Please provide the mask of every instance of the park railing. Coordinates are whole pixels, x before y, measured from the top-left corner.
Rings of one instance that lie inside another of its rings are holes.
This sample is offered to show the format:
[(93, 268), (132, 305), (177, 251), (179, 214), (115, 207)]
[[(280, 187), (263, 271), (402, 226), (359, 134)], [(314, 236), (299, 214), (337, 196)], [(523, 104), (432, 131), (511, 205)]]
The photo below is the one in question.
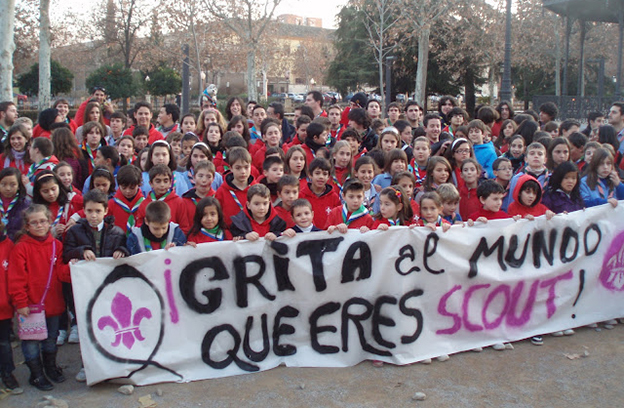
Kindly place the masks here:
[(607, 114), (611, 106), (619, 98), (613, 97), (604, 97), (586, 96), (582, 97), (578, 96), (565, 96), (543, 95), (538, 95), (533, 97), (533, 107), (537, 112), (542, 104), (546, 102), (553, 102), (559, 107), (559, 114), (558, 119), (564, 120), (569, 119), (586, 120), (590, 112), (598, 111)]

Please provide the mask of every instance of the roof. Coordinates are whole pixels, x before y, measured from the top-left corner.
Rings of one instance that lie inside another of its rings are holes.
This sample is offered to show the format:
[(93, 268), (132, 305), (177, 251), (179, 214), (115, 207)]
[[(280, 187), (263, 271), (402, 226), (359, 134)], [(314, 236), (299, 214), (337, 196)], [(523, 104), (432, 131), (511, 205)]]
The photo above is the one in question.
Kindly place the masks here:
[(617, 11), (624, 9), (624, 0), (542, 0), (543, 6), (557, 14), (564, 16), (569, 16), (578, 19), (586, 21), (605, 22), (618, 23), (618, 15)]

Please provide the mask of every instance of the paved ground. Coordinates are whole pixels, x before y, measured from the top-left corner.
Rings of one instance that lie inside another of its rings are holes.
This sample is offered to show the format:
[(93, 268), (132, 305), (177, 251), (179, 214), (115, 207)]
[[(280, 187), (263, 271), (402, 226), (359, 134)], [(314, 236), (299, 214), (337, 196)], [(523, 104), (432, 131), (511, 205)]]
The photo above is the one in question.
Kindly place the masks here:
[[(545, 337), (545, 344), (539, 348), (526, 341), (513, 344), (516, 349), (500, 352), (488, 349), (480, 353), (469, 352), (453, 355), (448, 362), (434, 362), (430, 365), (416, 364), (402, 367), (387, 365), (381, 368), (374, 368), (369, 361), (350, 368), (279, 368), (260, 373), (184, 384), (163, 384), (136, 388), (133, 395), (125, 396), (116, 392), (117, 384), (101, 384), (91, 387), (76, 383), (73, 378), (80, 366), (78, 345), (66, 345), (60, 348), (60, 362), (68, 366), (65, 371), (69, 379), (49, 393), (43, 393), (28, 385), (28, 369), (23, 363), (18, 366), (16, 375), (26, 392), (19, 396), (10, 396), (0, 402), (0, 407), (36, 407), (42, 396), (48, 394), (67, 401), (70, 407), (140, 407), (139, 398), (150, 394), (158, 407), (393, 407), (419, 406), (442, 407), (520, 407), (537, 406), (560, 407), (621, 407), (624, 400), (624, 325), (620, 324), (614, 330), (597, 332), (586, 328), (578, 330), (575, 336), (560, 338)], [(425, 402), (412, 401), (415, 392), (424, 392), (428, 396)], [(565, 355), (582, 354), (586, 349), (589, 353), (589, 357), (570, 360)], [(16, 361), (22, 361), (21, 353), (16, 349)], [(162, 396), (156, 396), (158, 390), (162, 390)]]

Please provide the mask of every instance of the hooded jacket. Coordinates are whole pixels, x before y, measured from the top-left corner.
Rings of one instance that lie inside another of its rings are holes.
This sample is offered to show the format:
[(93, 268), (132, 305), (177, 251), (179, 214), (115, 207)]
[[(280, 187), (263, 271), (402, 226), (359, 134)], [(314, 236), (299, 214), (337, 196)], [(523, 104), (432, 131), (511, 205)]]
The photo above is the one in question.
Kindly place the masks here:
[(254, 179), (252, 175), (248, 179), (248, 183), (246, 188), (242, 190), (237, 187), (233, 184), (234, 178), (233, 172), (226, 174), (224, 183), (219, 188), (215, 194), (215, 196), (221, 204), (225, 223), (228, 228), (231, 224), (231, 218), (245, 208), (245, 205), (247, 201), (247, 193), (249, 186), (253, 184)]
[[(541, 203), (542, 193), (542, 189), (540, 184), (536, 178), (528, 174), (524, 174), (519, 177), (512, 194), (514, 201), (509, 205), (507, 213), (511, 216), (520, 215), (524, 217), (527, 215), (531, 215), (535, 217), (544, 215), (548, 208)], [(527, 182), (533, 180), (539, 185), (536, 198), (530, 207), (521, 203), (519, 198), (521, 189)]]
[(13, 242), (5, 236), (1, 236), (0, 239), (0, 309), (0, 320), (11, 319), (15, 313), (12, 305), (9, 300), (8, 287), (8, 262), (10, 254), (13, 248)]
[(329, 214), (332, 210), (334, 208), (342, 204), (338, 195), (330, 184), (325, 184), (325, 190), (321, 195), (316, 195), (311, 189), (311, 183), (307, 183), (300, 191), (299, 198), (305, 198), (311, 203), (314, 214), (313, 221), (314, 225), (319, 226), (325, 226)]
[(271, 204), (270, 204), (268, 214), (263, 222), (259, 223), (254, 219), (247, 206), (237, 214), (231, 218), (232, 224), (230, 228), (230, 231), (233, 237), (244, 237), (251, 232), (257, 232), (262, 237), (271, 232), (278, 236), (286, 229), (286, 222), (279, 217)]

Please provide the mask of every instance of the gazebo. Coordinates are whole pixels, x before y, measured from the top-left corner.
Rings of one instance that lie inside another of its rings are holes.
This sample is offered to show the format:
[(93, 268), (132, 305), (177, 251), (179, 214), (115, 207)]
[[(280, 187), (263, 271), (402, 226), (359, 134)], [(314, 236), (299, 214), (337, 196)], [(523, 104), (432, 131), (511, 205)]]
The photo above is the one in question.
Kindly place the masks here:
[[(619, 100), (622, 95), (621, 91), (623, 70), (622, 63), (624, 40), (624, 0), (542, 0), (544, 8), (550, 10), (566, 19), (564, 62), (561, 96), (538, 96), (534, 98), (534, 106), (538, 107), (542, 103), (548, 100), (559, 104), (562, 119), (570, 117), (581, 119), (586, 117), (588, 112), (593, 110), (606, 111), (614, 100)], [(601, 69), (598, 97), (585, 97), (584, 92), (584, 74), (585, 60), (584, 56), (586, 32), (586, 22), (600, 22), (617, 23), (619, 27), (617, 77), (615, 93), (615, 98), (605, 98), (603, 82), (604, 60), (599, 61)], [(568, 77), (570, 38), (572, 24), (578, 20), (580, 25), (580, 58), (578, 95), (574, 96), (568, 95)]]

